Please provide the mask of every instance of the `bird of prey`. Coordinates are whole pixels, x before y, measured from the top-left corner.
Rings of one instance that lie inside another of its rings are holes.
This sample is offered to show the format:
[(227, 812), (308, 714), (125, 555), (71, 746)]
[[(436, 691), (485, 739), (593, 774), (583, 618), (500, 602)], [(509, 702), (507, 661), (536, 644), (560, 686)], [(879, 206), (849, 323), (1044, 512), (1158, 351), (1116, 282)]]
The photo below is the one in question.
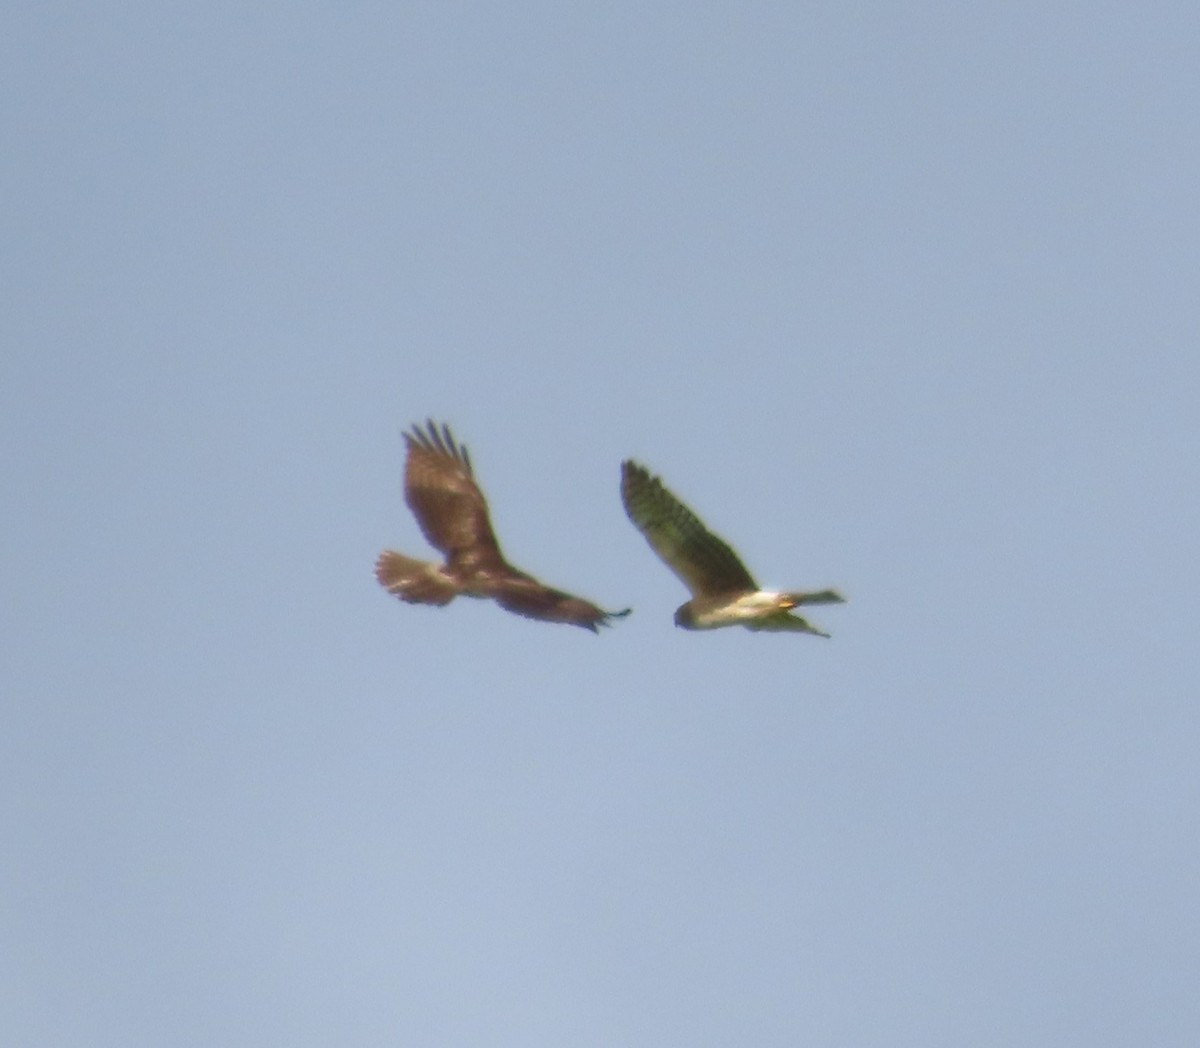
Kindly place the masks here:
[(731, 547), (707, 529), (698, 517), (663, 485), (660, 479), (632, 461), (623, 462), (621, 491), (626, 513), (657, 554), (691, 592), (693, 598), (678, 608), (674, 616), (677, 627), (696, 631), (740, 624), (752, 630), (797, 631), (824, 637), (830, 636), (791, 611), (795, 606), (842, 603), (845, 599), (832, 589), (815, 592), (779, 592), (762, 590)]
[(427, 540), (447, 557), (443, 564), (420, 561), (387, 549), (378, 556), (374, 572), (381, 586), (408, 603), (445, 605), (459, 595), (495, 600), (504, 609), (534, 619), (572, 624), (597, 632), (599, 627), (630, 611), (608, 612), (583, 599), (549, 587), (505, 561), (490, 522), (486, 499), (476, 482), (466, 447), (456, 443), (448, 427), (429, 420), (424, 429), (417, 425), (404, 435), (406, 443), (405, 498)]

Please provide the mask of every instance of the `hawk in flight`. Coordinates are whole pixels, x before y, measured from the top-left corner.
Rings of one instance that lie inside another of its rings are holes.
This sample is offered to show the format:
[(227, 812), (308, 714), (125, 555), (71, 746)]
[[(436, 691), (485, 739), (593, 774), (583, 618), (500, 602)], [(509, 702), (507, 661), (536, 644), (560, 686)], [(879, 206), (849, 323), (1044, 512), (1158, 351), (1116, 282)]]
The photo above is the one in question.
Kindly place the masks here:
[(830, 636), (790, 611), (799, 605), (844, 603), (844, 598), (831, 589), (817, 592), (778, 592), (761, 590), (732, 548), (706, 528), (696, 515), (643, 467), (631, 461), (623, 462), (621, 491), (626, 513), (657, 554), (691, 592), (692, 599), (676, 609), (675, 624), (689, 631), (741, 625), (753, 630), (798, 631), (825, 637)]
[(376, 578), (384, 588), (406, 602), (445, 605), (459, 595), (493, 599), (506, 610), (534, 619), (572, 624), (597, 632), (599, 627), (630, 611), (608, 612), (583, 599), (546, 586), (509, 564), (504, 558), (490, 522), (486, 499), (476, 482), (466, 447), (456, 443), (448, 427), (429, 420), (424, 430), (415, 425), (406, 437), (405, 499), (429, 542), (447, 556), (444, 564), (423, 562), (387, 549), (380, 554), (375, 565)]

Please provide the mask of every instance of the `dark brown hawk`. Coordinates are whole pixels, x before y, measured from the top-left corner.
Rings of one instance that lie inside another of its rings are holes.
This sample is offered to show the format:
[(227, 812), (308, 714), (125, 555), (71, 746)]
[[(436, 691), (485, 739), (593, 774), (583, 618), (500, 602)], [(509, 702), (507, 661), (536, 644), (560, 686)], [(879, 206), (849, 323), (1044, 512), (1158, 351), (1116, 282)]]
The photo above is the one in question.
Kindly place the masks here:
[(405, 498), (427, 540), (447, 557), (443, 564), (423, 562), (387, 549), (378, 556), (374, 574), (384, 588), (406, 602), (445, 605), (459, 595), (494, 600), (507, 610), (532, 619), (573, 624), (593, 631), (630, 611), (608, 612), (585, 600), (546, 586), (509, 564), (502, 555), (490, 521), (486, 500), (475, 480), (467, 449), (456, 443), (448, 427), (429, 421), (424, 429), (416, 425), (406, 434)]
[(729, 545), (707, 529), (697, 516), (642, 466), (628, 460), (622, 464), (621, 496), (628, 516), (652, 548), (692, 593), (692, 599), (676, 609), (675, 625), (691, 630), (711, 629), (739, 624), (753, 630), (798, 631), (825, 637), (830, 636), (790, 611), (795, 606), (842, 603), (845, 599), (831, 589), (814, 592), (779, 592), (762, 590)]

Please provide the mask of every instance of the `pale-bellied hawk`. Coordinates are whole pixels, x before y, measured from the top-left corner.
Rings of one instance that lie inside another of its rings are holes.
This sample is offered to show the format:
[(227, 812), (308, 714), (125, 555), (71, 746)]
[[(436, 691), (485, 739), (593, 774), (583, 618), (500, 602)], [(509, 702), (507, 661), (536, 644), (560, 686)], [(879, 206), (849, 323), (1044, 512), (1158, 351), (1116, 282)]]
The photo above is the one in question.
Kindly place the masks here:
[(698, 517), (645, 468), (631, 461), (622, 463), (621, 495), (627, 514), (656, 553), (692, 593), (692, 599), (676, 609), (675, 624), (689, 631), (741, 625), (753, 630), (798, 631), (825, 637), (829, 636), (789, 610), (797, 606), (842, 603), (845, 599), (831, 589), (816, 592), (762, 591), (731, 547), (705, 527)]

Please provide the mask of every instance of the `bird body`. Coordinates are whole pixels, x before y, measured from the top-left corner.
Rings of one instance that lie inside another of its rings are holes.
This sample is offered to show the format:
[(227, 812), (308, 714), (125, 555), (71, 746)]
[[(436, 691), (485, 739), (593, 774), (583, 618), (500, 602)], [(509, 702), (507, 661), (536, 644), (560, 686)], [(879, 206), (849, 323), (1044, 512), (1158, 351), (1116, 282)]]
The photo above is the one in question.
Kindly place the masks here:
[(813, 628), (798, 616), (786, 614), (791, 609), (801, 604), (826, 603), (840, 603), (843, 599), (829, 591), (825, 591), (830, 599), (820, 600), (813, 599), (823, 594), (794, 593), (760, 590), (734, 595), (722, 594), (709, 598), (694, 598), (677, 609), (675, 622), (681, 627), (695, 630), (712, 629), (730, 625), (743, 625), (750, 629), (798, 630), (829, 636)]
[(823, 637), (830, 636), (791, 610), (802, 605), (842, 603), (844, 599), (835, 590), (807, 591), (774, 591), (761, 589), (729, 544), (709, 531), (697, 516), (642, 466), (629, 460), (622, 464), (621, 495), (627, 514), (662, 561), (677, 575), (693, 596), (675, 612), (675, 625), (688, 630), (703, 630), (740, 625), (752, 630), (804, 632)]
[(459, 595), (494, 600), (507, 610), (534, 619), (572, 624), (594, 631), (630, 611), (607, 612), (588, 601), (547, 586), (505, 560), (490, 521), (486, 500), (475, 479), (467, 449), (456, 442), (447, 426), (428, 421), (424, 429), (416, 425), (406, 434), (405, 498), (427, 540), (447, 557), (442, 564), (421, 561), (387, 549), (376, 560), (375, 575), (384, 588), (406, 602), (445, 605)]

